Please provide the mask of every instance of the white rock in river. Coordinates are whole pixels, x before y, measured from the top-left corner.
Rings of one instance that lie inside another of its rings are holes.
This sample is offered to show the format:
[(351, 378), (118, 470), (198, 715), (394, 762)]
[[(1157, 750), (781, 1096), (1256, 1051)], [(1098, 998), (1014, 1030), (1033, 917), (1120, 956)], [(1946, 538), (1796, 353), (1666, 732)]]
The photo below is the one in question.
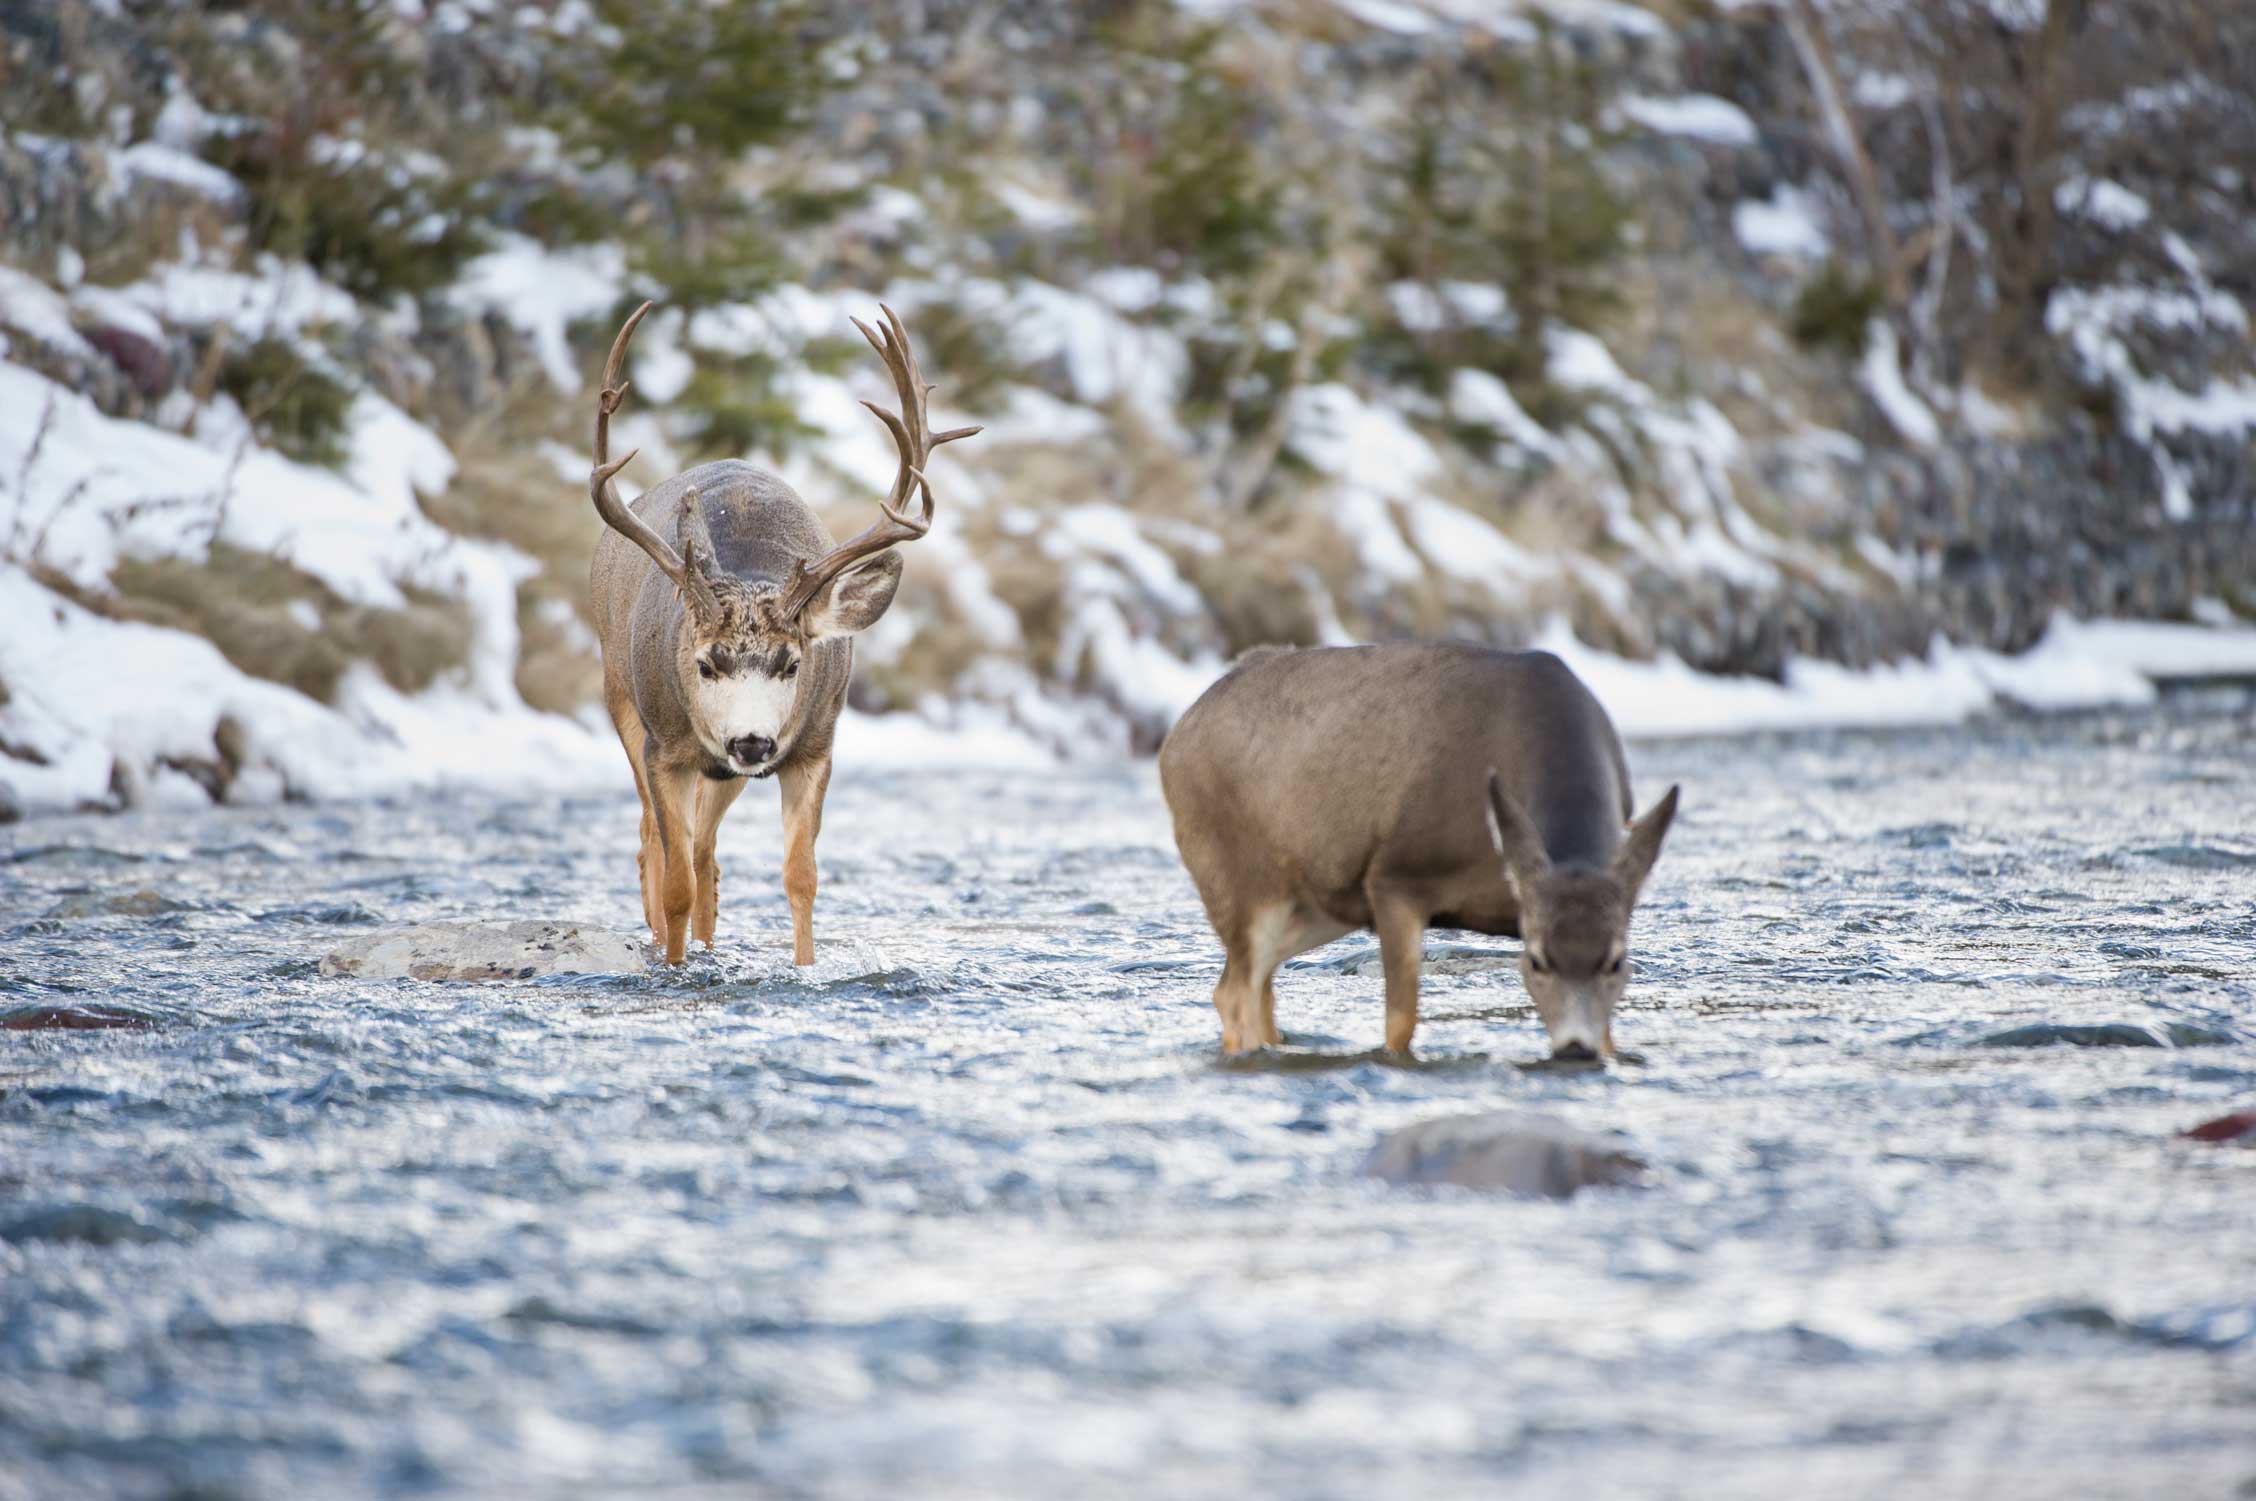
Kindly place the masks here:
[(1441, 1184), (1563, 1199), (1588, 1186), (1634, 1183), (1644, 1165), (1619, 1139), (1581, 1131), (1554, 1117), (1530, 1112), (1499, 1111), (1425, 1121), (1384, 1135), (1364, 1163), (1365, 1174), (1402, 1184)]
[(550, 975), (641, 973), (650, 967), (648, 946), (636, 938), (613, 931), (564, 923), (528, 920), (501, 922), (438, 922), (361, 936), (343, 944), (324, 957), (320, 967), (324, 975), (379, 979), (404, 977), (432, 981), (526, 979)]

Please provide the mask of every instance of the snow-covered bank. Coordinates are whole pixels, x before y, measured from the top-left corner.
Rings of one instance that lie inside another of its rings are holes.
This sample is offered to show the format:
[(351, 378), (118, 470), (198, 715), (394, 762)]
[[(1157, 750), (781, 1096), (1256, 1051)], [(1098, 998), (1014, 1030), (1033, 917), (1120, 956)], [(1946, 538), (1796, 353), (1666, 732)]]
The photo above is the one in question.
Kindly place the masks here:
[[(238, 671), (205, 639), (183, 632), (103, 618), (52, 594), (15, 569), (0, 569), (0, 677), (10, 696), (0, 708), (0, 782), (32, 813), (124, 804), (196, 806), (210, 801), (337, 800), (465, 788), (501, 791), (623, 789), (629, 784), (617, 745), (593, 712), (582, 720), (490, 705), (456, 686), (404, 696), (364, 669), (353, 671), (335, 708)], [(1859, 673), (1819, 661), (1794, 661), (1782, 682), (1698, 674), (1673, 657), (1640, 663), (1592, 649), (1555, 624), (1536, 644), (1564, 657), (1597, 693), (1629, 738), (1954, 723), (2008, 704), (2053, 711), (2151, 702), (2158, 680), (2256, 676), (2256, 628), (2061, 620), (2033, 650), (2015, 657), (1936, 643), (1926, 658)], [(846, 762), (875, 769), (1056, 765), (1061, 751), (1001, 712), (960, 705), (942, 722), (925, 714), (845, 715), (839, 745)]]
[(1671, 656), (1640, 663), (1589, 649), (1556, 624), (1536, 643), (1568, 661), (1604, 702), (1626, 737), (1645, 738), (1797, 729), (1902, 727), (1953, 723), (2006, 706), (2052, 712), (2143, 704), (2154, 701), (2161, 681), (2256, 677), (2256, 627), (2110, 621), (2084, 622), (2060, 616), (2037, 646), (2017, 656), (1961, 647), (1937, 638), (1925, 657), (1858, 672), (1812, 658), (1790, 661), (1783, 682), (1698, 674)]
[(0, 779), (31, 812), (152, 803), (260, 802), (289, 798), (324, 800), (379, 796), (425, 787), (526, 785), (600, 786), (617, 770), (618, 751), (578, 721), (516, 707), (495, 707), (460, 687), (439, 687), (410, 698), (362, 667), (349, 673), (334, 707), (237, 669), (206, 639), (186, 632), (105, 618), (51, 593), (17, 570), (0, 566), (0, 677), (9, 697), (0, 707)]

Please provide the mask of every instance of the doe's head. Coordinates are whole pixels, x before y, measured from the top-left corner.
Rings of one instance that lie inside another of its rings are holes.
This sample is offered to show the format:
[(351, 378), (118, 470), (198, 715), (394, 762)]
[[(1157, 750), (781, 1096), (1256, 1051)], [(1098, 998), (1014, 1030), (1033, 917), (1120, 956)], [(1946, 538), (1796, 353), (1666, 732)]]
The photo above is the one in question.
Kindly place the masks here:
[(1493, 769), (1488, 782), (1492, 839), (1520, 904), (1522, 978), (1544, 1024), (1555, 1059), (1612, 1056), (1611, 1018), (1629, 975), (1628, 932), (1632, 910), (1677, 810), (1679, 788), (1673, 786), (1643, 817), (1636, 820), (1612, 860), (1600, 865), (1553, 865), (1535, 825), (1504, 790)]

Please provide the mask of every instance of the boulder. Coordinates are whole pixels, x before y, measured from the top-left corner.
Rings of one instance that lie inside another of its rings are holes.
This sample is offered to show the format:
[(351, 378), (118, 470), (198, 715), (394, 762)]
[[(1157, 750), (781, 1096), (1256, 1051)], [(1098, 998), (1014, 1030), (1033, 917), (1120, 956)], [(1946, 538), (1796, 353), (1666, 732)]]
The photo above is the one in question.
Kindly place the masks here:
[(1364, 1163), (1365, 1174), (1398, 1184), (1448, 1185), (1564, 1200), (1584, 1187), (1636, 1183), (1645, 1166), (1620, 1139), (1584, 1132), (1556, 1118), (1532, 1112), (1498, 1111), (1431, 1120), (1384, 1134)]
[(529, 920), (502, 922), (438, 922), (368, 934), (337, 946), (320, 961), (323, 975), (373, 979), (409, 978), (430, 981), (529, 979), (552, 975), (641, 973), (650, 967), (649, 947), (637, 938), (609, 930), (555, 922)]

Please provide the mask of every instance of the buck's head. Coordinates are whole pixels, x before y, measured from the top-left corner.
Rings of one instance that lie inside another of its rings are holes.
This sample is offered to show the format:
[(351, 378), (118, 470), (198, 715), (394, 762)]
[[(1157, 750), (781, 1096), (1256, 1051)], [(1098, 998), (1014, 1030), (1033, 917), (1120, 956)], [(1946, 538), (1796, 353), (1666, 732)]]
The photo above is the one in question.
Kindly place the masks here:
[(783, 734), (797, 713), (803, 666), (809, 650), (819, 642), (863, 631), (886, 612), (898, 587), (903, 562), (890, 548), (826, 580), (795, 608), (789, 588), (743, 580), (714, 571), (697, 539), (694, 494), (683, 505), (679, 548), (684, 574), (681, 590), (686, 608), (676, 644), (675, 670), (692, 729), (714, 766), (739, 776), (768, 777), (788, 747)]
[(1655, 806), (1631, 825), (1626, 838), (1610, 863), (1554, 866), (1533, 823), (1503, 789), (1493, 770), (1488, 782), (1492, 837), (1519, 901), (1523, 979), (1547, 1032), (1555, 1059), (1582, 1059), (1613, 1055), (1610, 1021), (1629, 975), (1628, 934), (1632, 910), (1676, 812), (1679, 790), (1673, 786)]
[(798, 711), (803, 662), (813, 645), (864, 630), (885, 613), (898, 586), (902, 565), (894, 546), (925, 536), (933, 522), (934, 500), (924, 469), (933, 448), (978, 433), (976, 426), (933, 434), (926, 415), (929, 392), (898, 316), (883, 306), (883, 331), (852, 320), (886, 365), (901, 406), (898, 413), (864, 402), (891, 433), (900, 455), (895, 480), (876, 523), (818, 559), (800, 559), (782, 584), (736, 578), (713, 566), (694, 487), (679, 507), (676, 537), (669, 543), (620, 500), (610, 481), (635, 454), (609, 459), (609, 423), (625, 395), (624, 358), (633, 333), (652, 305), (646, 301), (627, 318), (611, 347), (597, 404), (590, 495), (604, 522), (639, 547), (680, 592), (685, 612), (674, 653), (681, 699), (714, 775), (767, 776), (791, 748), (783, 740)]

